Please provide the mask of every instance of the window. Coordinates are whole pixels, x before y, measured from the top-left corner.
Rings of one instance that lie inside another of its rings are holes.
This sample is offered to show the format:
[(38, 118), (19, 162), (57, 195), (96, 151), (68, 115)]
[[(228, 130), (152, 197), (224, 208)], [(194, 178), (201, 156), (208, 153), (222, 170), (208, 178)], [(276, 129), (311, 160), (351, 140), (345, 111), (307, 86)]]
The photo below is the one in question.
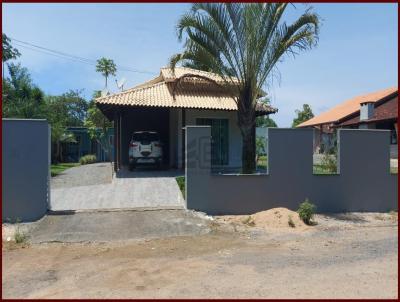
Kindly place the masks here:
[(229, 165), (229, 123), (228, 119), (222, 119), (200, 118), (196, 118), (196, 125), (206, 125), (211, 126), (211, 161), (212, 165)]

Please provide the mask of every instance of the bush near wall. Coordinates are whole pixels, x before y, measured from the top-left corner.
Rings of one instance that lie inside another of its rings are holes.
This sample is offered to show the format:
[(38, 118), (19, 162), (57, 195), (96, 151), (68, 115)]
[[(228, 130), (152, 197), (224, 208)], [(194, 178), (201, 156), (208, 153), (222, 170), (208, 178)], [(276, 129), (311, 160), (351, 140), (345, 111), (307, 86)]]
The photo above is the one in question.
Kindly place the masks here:
[(81, 165), (84, 165), (93, 163), (97, 162), (97, 160), (96, 155), (92, 154), (87, 154), (89, 155), (86, 155), (82, 157), (81, 157), (79, 161)]

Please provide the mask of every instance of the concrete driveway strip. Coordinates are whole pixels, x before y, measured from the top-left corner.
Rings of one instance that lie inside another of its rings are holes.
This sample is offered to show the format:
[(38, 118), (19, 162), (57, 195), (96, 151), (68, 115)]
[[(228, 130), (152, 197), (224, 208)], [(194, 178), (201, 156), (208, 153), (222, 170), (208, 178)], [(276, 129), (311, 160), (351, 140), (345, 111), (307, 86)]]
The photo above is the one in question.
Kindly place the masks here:
[(51, 190), (51, 198), (50, 211), (56, 211), (85, 210), (106, 209), (152, 208), (164, 208), (175, 209), (184, 207), (184, 199), (174, 177), (156, 177), (147, 177), (134, 177), (118, 178), (114, 177), (110, 183), (105, 183), (93, 185), (88, 185), (69, 187), (58, 187)]
[(52, 215), (48, 215), (38, 222), (36, 227), (29, 232), (30, 243), (59, 242), (103, 242), (135, 240), (181, 236), (189, 236), (205, 234), (210, 232), (209, 221), (189, 211), (183, 210), (156, 210), (136, 211), (107, 211), (83, 212), (70, 214)]

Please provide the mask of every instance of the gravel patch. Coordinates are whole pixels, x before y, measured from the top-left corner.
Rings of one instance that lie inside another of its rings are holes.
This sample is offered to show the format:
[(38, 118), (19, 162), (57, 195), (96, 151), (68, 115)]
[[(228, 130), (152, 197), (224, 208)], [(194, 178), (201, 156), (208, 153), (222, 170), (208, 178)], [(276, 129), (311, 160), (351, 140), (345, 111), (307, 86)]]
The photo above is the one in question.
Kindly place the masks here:
[(51, 189), (64, 188), (68, 188), (80, 186), (96, 185), (101, 184), (111, 183), (112, 179), (112, 167), (111, 163), (105, 162), (97, 163), (74, 167), (66, 170), (57, 176), (51, 178)]

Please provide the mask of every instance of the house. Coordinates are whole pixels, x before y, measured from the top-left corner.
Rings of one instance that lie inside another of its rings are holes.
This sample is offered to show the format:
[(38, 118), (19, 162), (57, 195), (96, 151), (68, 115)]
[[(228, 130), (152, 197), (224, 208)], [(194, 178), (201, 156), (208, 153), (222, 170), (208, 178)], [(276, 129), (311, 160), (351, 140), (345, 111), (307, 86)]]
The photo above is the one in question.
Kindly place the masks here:
[[(62, 145), (63, 151), (63, 156), (67, 162), (78, 162), (81, 157), (88, 154), (95, 154), (98, 161), (108, 161), (113, 158), (114, 134), (114, 129), (110, 127), (107, 131), (107, 138), (104, 139), (108, 141), (102, 144), (108, 143), (110, 147), (111, 156), (109, 157), (107, 148), (95, 140), (90, 138), (88, 130), (86, 127), (68, 127), (67, 132), (73, 133), (76, 143), (66, 143)], [(100, 131), (100, 129), (97, 130)]]
[(315, 133), (314, 142), (315, 152), (322, 151), (324, 147), (329, 148), (332, 143), (332, 137), (335, 129), (340, 128), (377, 129), (384, 129), (391, 130), (391, 158), (397, 158), (397, 141), (398, 135), (397, 130), (398, 108), (398, 91), (397, 87), (393, 87), (364, 95), (358, 96), (348, 100), (319, 115), (312, 118), (298, 125), (297, 127), (312, 127), (316, 129)]
[[(220, 76), (212, 73), (177, 66), (173, 72), (170, 68), (161, 68), (160, 73), (156, 78), (128, 90), (98, 98), (95, 103), (108, 119), (114, 121), (115, 133), (114, 147), (115, 153), (114, 167), (117, 171), (123, 166), (128, 165), (128, 149), (130, 140), (134, 131), (147, 130), (158, 131), (163, 144), (164, 165), (175, 168), (184, 168), (185, 142), (184, 126), (189, 125), (210, 125), (213, 133), (212, 162), (215, 167), (227, 167), (232, 168), (241, 166), (242, 139), (237, 120), (237, 105), (231, 91)], [(267, 115), (277, 112), (277, 110), (259, 101), (256, 108), (256, 115)], [(265, 96), (265, 92), (260, 92), (259, 97)], [(237, 85), (236, 80), (231, 85)]]

